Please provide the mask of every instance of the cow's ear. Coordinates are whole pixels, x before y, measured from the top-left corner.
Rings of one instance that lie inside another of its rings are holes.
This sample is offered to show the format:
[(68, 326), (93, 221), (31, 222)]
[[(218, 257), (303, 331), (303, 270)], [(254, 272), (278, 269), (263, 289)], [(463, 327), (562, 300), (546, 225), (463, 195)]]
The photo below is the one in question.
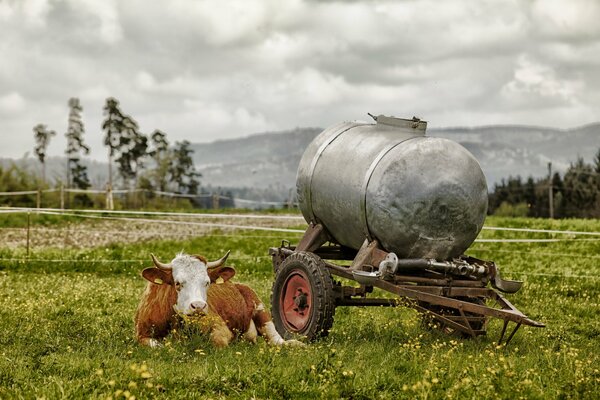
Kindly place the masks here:
[(234, 268), (226, 266), (221, 266), (223, 267), (218, 267), (212, 270), (209, 270), (208, 272), (211, 282), (212, 283), (216, 282), (218, 278), (220, 278), (225, 282), (232, 278), (235, 274), (236, 273)]
[(143, 278), (147, 280), (152, 283), (159, 285), (166, 284), (173, 285), (173, 280), (172, 273), (168, 271), (164, 271), (154, 267), (150, 267), (143, 270), (141, 274)]

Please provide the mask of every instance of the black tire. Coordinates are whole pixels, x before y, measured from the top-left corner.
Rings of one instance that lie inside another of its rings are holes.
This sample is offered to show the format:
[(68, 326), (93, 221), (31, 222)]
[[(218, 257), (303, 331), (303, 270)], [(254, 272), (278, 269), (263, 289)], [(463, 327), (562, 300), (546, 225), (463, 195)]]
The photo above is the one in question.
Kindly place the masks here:
[[(319, 257), (312, 253), (306, 252), (296, 252), (286, 258), (281, 264), (276, 274), (272, 289), (271, 300), (271, 306), (273, 321), (278, 332), (286, 339), (292, 338), (296, 335), (303, 335), (309, 340), (313, 340), (327, 336), (333, 324), (333, 319), (335, 311), (335, 302), (333, 288), (333, 281), (329, 271)], [(284, 300), (290, 301), (294, 287), (292, 282), (304, 283), (307, 290), (299, 291), (300, 296), (293, 296), (296, 308), (286, 313), (284, 309)], [(301, 322), (294, 325), (294, 318), (298, 318)], [(302, 297), (299, 305), (295, 297)], [(290, 313), (296, 315), (289, 318)], [(306, 310), (306, 314), (301, 313)]]

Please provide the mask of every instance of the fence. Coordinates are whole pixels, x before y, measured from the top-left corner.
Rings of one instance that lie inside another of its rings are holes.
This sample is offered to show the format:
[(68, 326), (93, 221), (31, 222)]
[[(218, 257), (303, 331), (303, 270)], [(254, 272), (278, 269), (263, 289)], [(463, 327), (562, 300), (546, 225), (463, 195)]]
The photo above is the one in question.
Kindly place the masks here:
[[(0, 259), (0, 261), (25, 262), (92, 262), (105, 263), (142, 262), (146, 260), (75, 260), (63, 259), (55, 260), (30, 258), (32, 234), (37, 233), (56, 237), (62, 235), (69, 236), (75, 233), (74, 229), (40, 227), (31, 227), (31, 215), (49, 215), (88, 220), (134, 223), (141, 223), (151, 226), (155, 224), (160, 225), (155, 229), (147, 228), (136, 235), (144, 237), (158, 237), (162, 239), (183, 236), (177, 231), (182, 227), (193, 228), (186, 234), (190, 236), (195, 235), (281, 239), (283, 235), (267, 234), (272, 233), (284, 234), (289, 239), (299, 240), (304, 230), (292, 228), (288, 225), (304, 224), (304, 219), (296, 215), (234, 214), (220, 214), (144, 211), (73, 210), (0, 207), (0, 214), (20, 214), (27, 217), (27, 226), (22, 228), (0, 228), (0, 232), (14, 232), (25, 240), (26, 254), (25, 258), (6, 257)], [(586, 231), (556, 230), (486, 226), (483, 230), (516, 232), (530, 234), (549, 234), (562, 237), (542, 238), (501, 238), (491, 239), (479, 238), (474, 242), (484, 246), (490, 243), (506, 245), (528, 243), (534, 244), (543, 243), (554, 243), (595, 242), (600, 241), (600, 232)], [(547, 251), (535, 252), (536, 256), (552, 258), (563, 257), (595, 260), (600, 258), (600, 254), (586, 254)], [(597, 276), (577, 274), (555, 274), (540, 272), (521, 272), (520, 275), (555, 276), (567, 278), (582, 278), (596, 280)], [(492, 251), (496, 253), (509, 252), (513, 254), (530, 254), (530, 251), (491, 249), (475, 245), (469, 251), (482, 252)], [(101, 231), (110, 235), (127, 235), (127, 229), (123, 229), (123, 225), (119, 225), (112, 231)], [(87, 234), (98, 234), (89, 225), (81, 228)], [(165, 234), (165, 226), (176, 227), (170, 233)], [(268, 256), (251, 258), (267, 259)], [(215, 229), (222, 230), (216, 234)], [(248, 221), (240, 224), (240, 220)], [(251, 234), (243, 234), (246, 230)]]
[(105, 210), (114, 210), (114, 195), (132, 195), (143, 194), (147, 196), (157, 196), (174, 199), (186, 199), (194, 201), (198, 201), (204, 199), (203, 203), (211, 206), (203, 208), (208, 208), (217, 209), (222, 208), (221, 204), (225, 202), (228, 207), (237, 208), (289, 208), (298, 207), (291, 197), (285, 201), (270, 201), (246, 199), (227, 196), (217, 193), (185, 194), (145, 189), (114, 190), (109, 187), (105, 190), (89, 189), (84, 190), (80, 189), (66, 188), (62, 186), (57, 189), (45, 189), (25, 191), (0, 192), (0, 197), (4, 196), (8, 197), (13, 196), (31, 196), (35, 195), (36, 208), (42, 208), (42, 195), (45, 193), (59, 193), (60, 199), (60, 209), (68, 208), (69, 198), (69, 194), (88, 194), (103, 195), (105, 198)]

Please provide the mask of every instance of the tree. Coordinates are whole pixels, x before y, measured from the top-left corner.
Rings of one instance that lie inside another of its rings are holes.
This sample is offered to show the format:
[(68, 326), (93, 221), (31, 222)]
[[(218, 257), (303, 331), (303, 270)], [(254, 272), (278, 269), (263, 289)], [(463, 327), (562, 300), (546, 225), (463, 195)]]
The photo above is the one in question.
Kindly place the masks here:
[(524, 186), (524, 199), (527, 205), (529, 210), (528, 215), (529, 216), (537, 217), (537, 200), (535, 186), (535, 182), (533, 177), (529, 176)]
[(151, 136), (151, 142), (153, 149), (147, 153), (153, 160), (155, 164), (155, 168), (152, 170), (151, 175), (153, 181), (156, 188), (161, 191), (166, 191), (167, 187), (167, 178), (170, 168), (172, 160), (172, 157), (169, 150), (169, 144), (166, 138), (166, 134), (159, 130), (155, 130)]
[(125, 115), (122, 121), (122, 129), (119, 141), (119, 157), (115, 160), (119, 166), (119, 172), (125, 183), (133, 179), (135, 187), (137, 184), (137, 177), (144, 165), (144, 159), (147, 155), (148, 143), (148, 137), (139, 132), (137, 122), (129, 116)]
[(34, 136), (36, 142), (36, 146), (34, 151), (38, 158), (42, 166), (42, 180), (45, 184), (46, 180), (46, 167), (45, 163), (46, 151), (51, 137), (56, 135), (56, 131), (48, 130), (46, 126), (47, 125), (39, 124), (33, 128)]
[(67, 139), (67, 147), (66, 151), (67, 157), (67, 185), (71, 186), (71, 184), (80, 189), (86, 189), (90, 187), (90, 183), (87, 174), (87, 167), (81, 164), (80, 153), (85, 155), (89, 154), (89, 147), (85, 145), (83, 141), (84, 127), (81, 117), (82, 107), (78, 98), (71, 98), (68, 103), (70, 108), (68, 124), (68, 128), (65, 135)]
[(189, 148), (190, 142), (186, 140), (182, 142), (176, 142), (175, 147), (173, 150), (173, 160), (169, 172), (172, 180), (177, 186), (177, 191), (181, 193), (197, 194), (200, 183), (197, 178), (202, 177), (200, 173), (196, 172), (191, 154), (193, 154), (193, 150)]
[(123, 113), (119, 107), (119, 101), (111, 97), (106, 100), (106, 104), (104, 110), (105, 119), (101, 127), (105, 132), (104, 142), (109, 148), (109, 184), (112, 188), (112, 167), (113, 159), (118, 165), (120, 175), (126, 184), (131, 180), (136, 180), (139, 173), (143, 167), (143, 160), (147, 156), (148, 140), (146, 136), (139, 132), (138, 124), (132, 117)]
[(123, 130), (123, 115), (119, 107), (119, 101), (111, 97), (106, 99), (106, 103), (103, 109), (104, 110), (105, 120), (103, 121), (102, 128), (105, 133), (104, 144), (109, 148), (108, 165), (108, 172), (109, 185), (112, 189), (112, 166), (115, 155), (117, 154), (120, 147), (120, 137)]
[(589, 211), (594, 208), (597, 194), (597, 190), (595, 190), (595, 175), (591, 165), (585, 163), (583, 158), (579, 157), (575, 164), (571, 164), (564, 176), (565, 205), (567, 216), (580, 217), (589, 215)]

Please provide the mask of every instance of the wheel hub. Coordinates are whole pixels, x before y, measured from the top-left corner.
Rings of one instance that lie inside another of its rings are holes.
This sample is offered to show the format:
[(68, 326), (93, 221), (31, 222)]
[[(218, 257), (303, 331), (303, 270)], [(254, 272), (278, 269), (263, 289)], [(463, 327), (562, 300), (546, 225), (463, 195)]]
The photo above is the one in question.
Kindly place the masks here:
[(304, 271), (297, 270), (289, 275), (283, 286), (280, 298), (280, 308), (283, 312), (282, 319), (287, 330), (294, 332), (301, 332), (309, 324), (312, 302), (312, 297), (310, 282)]
[(308, 301), (308, 294), (304, 292), (303, 292), (301, 288), (300, 287), (297, 291), (297, 295), (293, 297), (294, 303), (296, 306), (293, 310), (297, 312), (302, 315), (304, 315), (304, 311), (308, 308), (309, 308)]

